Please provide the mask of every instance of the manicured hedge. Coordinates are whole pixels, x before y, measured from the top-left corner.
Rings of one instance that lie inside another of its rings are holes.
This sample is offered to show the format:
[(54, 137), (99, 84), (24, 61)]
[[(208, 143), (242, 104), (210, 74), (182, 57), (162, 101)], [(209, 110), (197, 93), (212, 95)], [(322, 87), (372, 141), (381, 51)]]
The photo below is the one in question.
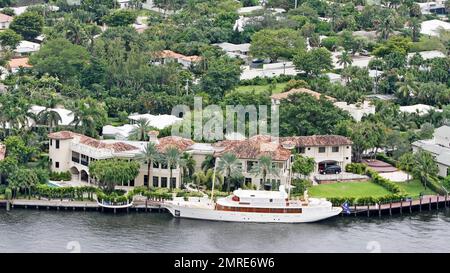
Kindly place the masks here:
[(395, 183), (379, 175), (376, 171), (369, 169), (367, 169), (366, 174), (370, 177), (374, 183), (378, 184), (391, 192), (395, 194), (404, 194), (401, 188)]
[(346, 173), (347, 172), (358, 174), (365, 174), (367, 169), (367, 165), (363, 163), (350, 163), (345, 166)]
[(373, 197), (371, 196), (355, 198), (353, 197), (343, 197), (327, 198), (333, 205), (334, 206), (341, 206), (343, 203), (348, 202), (350, 206), (351, 205), (372, 205), (381, 203), (396, 202), (400, 201), (406, 197), (406, 195), (404, 194), (390, 194), (385, 196), (377, 197)]

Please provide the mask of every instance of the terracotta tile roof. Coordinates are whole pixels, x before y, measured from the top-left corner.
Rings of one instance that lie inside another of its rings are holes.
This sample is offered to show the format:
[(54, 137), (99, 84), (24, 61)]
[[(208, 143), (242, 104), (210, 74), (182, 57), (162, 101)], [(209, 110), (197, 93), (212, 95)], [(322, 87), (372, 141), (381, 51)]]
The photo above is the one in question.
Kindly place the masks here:
[(312, 136), (304, 136), (282, 137), (280, 139), (280, 143), (284, 145), (294, 143), (297, 147), (314, 146), (322, 146), (345, 145), (353, 145), (352, 141), (346, 137), (337, 135), (314, 135)]
[(13, 21), (13, 17), (2, 13), (0, 13), (0, 22), (11, 22)]
[(135, 150), (139, 148), (132, 145), (122, 142), (107, 143), (84, 135), (69, 131), (58, 131), (60, 132), (55, 132), (48, 134), (48, 137), (52, 139), (60, 139), (58, 140), (72, 139), (79, 136), (79, 143), (90, 146), (94, 148), (103, 149), (109, 149), (115, 152), (121, 152)]
[(195, 142), (189, 139), (184, 138), (176, 136), (167, 136), (169, 137), (165, 137), (158, 139), (158, 141), (157, 148), (159, 152), (164, 152), (170, 147), (175, 147), (181, 151), (185, 151), (191, 146), (196, 143)]
[[(288, 96), (292, 94), (303, 93), (309, 94), (316, 98), (316, 99), (320, 99), (320, 98), (322, 94), (312, 90), (304, 88), (300, 88), (296, 89), (292, 89), (286, 92), (284, 92), (272, 95), (271, 98), (276, 100), (280, 100), (288, 98)], [(331, 101), (336, 101), (336, 99), (332, 97), (324, 95), (325, 98)]]
[(244, 159), (257, 159), (262, 156), (270, 156), (272, 160), (279, 161), (283, 161), (288, 160), (291, 154), (290, 150), (283, 148), (279, 143), (271, 141), (271, 136), (266, 136), (258, 135), (251, 138), (244, 140), (226, 140), (213, 144), (213, 146), (218, 147), (222, 147), (223, 150), (214, 154), (217, 157), (219, 157), (225, 153), (230, 152), (234, 154), (239, 158)]
[(17, 58), (11, 59), (8, 63), (8, 67), (11, 69), (17, 69), (21, 67), (28, 68), (33, 67), (28, 63), (29, 59), (30, 58), (26, 57), (24, 58)]
[(201, 60), (202, 58), (199, 56), (194, 55), (192, 56), (186, 56), (182, 54), (169, 50), (163, 50), (157, 53), (156, 52), (156, 56), (160, 58), (165, 58), (180, 59), (191, 62), (197, 62)]

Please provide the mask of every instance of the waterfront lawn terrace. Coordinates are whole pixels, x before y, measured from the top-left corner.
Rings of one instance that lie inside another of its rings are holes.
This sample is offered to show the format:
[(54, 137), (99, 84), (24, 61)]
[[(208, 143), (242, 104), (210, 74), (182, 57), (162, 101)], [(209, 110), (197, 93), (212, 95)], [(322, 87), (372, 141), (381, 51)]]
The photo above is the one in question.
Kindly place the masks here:
[[(269, 83), (270, 84), (260, 85), (244, 85), (238, 86), (235, 90), (235, 92), (250, 92), (255, 91), (255, 93), (259, 93), (261, 92), (268, 91), (270, 88), (271, 84)], [(272, 94), (274, 94), (281, 93), (287, 84), (287, 82), (283, 82), (281, 83), (277, 83), (274, 85), (274, 89), (272, 90)]]
[(398, 184), (401, 188), (403, 191), (407, 193), (408, 197), (417, 198), (421, 197), (420, 196), (420, 192), (423, 195), (435, 195), (436, 193), (427, 187), (426, 191), (422, 183), (418, 180), (412, 180), (408, 182), (399, 182)]
[(309, 195), (313, 197), (331, 198), (332, 197), (350, 197), (357, 198), (370, 196), (375, 197), (380, 197), (388, 195), (393, 194), (386, 189), (372, 182), (339, 182), (332, 184), (324, 184), (310, 187), (308, 190)]

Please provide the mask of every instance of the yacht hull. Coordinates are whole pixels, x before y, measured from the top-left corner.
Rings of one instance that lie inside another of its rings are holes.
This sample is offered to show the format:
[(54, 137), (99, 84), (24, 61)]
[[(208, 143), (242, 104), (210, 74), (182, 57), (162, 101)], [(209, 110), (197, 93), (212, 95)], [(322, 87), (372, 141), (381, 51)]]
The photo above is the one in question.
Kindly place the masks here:
[(239, 222), (271, 223), (303, 223), (320, 221), (338, 215), (343, 209), (339, 207), (321, 208), (303, 208), (302, 213), (264, 213), (248, 212), (226, 211), (216, 210), (212, 207), (192, 207), (180, 205), (173, 203), (165, 203), (164, 205), (174, 217), (216, 221)]

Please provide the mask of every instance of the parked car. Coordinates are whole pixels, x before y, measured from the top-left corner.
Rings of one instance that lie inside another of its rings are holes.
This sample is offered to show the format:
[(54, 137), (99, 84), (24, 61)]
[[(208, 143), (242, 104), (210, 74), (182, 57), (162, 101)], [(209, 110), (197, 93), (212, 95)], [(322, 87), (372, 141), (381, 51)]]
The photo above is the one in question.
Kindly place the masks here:
[(332, 165), (328, 166), (322, 170), (320, 170), (320, 174), (338, 174), (342, 172), (342, 170), (340, 166), (336, 165)]

